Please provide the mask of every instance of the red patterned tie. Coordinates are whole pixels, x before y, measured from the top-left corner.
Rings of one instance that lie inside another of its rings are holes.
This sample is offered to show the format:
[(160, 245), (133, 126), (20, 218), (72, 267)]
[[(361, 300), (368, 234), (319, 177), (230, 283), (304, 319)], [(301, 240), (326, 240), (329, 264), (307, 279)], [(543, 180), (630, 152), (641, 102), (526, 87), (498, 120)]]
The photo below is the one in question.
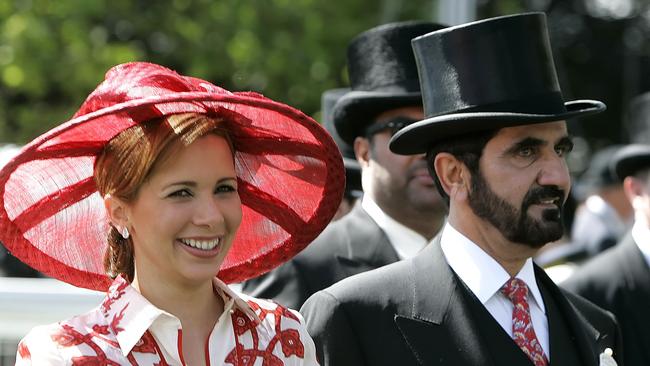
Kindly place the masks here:
[(513, 338), (515, 342), (531, 360), (535, 366), (548, 366), (548, 361), (543, 349), (536, 336), (532, 323), (527, 299), (528, 293), (528, 287), (525, 282), (517, 278), (512, 278), (501, 288), (501, 292), (510, 299), (514, 306), (512, 316), (513, 326), (512, 324)]

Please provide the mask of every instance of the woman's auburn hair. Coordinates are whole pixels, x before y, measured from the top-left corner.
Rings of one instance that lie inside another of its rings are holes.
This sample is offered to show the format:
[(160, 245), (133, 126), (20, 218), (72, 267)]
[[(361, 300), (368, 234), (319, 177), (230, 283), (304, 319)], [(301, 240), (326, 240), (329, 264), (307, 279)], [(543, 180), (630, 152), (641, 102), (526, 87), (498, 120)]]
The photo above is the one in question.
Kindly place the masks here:
[[(109, 194), (127, 203), (132, 202), (137, 196), (140, 188), (160, 165), (178, 149), (188, 146), (199, 138), (209, 134), (220, 136), (226, 139), (234, 156), (234, 146), (226, 130), (220, 127), (222, 120), (195, 113), (169, 115), (164, 118), (153, 119), (138, 124), (122, 132), (109, 141), (95, 161), (94, 170), (94, 177), (99, 194), (103, 197)], [(115, 227), (111, 226), (107, 239), (107, 247), (104, 257), (104, 267), (108, 275), (114, 278), (121, 274), (132, 282), (134, 275), (134, 252), (132, 238), (124, 239)]]

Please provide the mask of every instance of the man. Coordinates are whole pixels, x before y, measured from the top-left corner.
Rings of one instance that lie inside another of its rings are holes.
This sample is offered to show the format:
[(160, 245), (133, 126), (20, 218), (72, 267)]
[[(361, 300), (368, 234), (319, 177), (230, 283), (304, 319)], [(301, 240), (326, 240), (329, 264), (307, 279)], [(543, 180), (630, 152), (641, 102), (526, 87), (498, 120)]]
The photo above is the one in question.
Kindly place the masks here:
[(439, 236), (414, 258), (349, 278), (313, 295), (301, 309), (316, 344), (321, 365), (537, 365), (590, 365), (611, 364), (620, 354), (614, 317), (585, 300), (560, 290), (531, 259), (540, 247), (562, 236), (561, 209), (571, 185), (565, 158), (572, 146), (564, 119), (603, 111), (605, 105), (596, 101), (563, 102), (552, 59), (544, 14), (532, 13), (491, 19), (450, 28), (413, 39), (413, 46), (419, 69), (426, 119), (404, 128), (391, 139), (391, 151), (404, 154), (427, 153), (427, 160), (440, 192), (449, 204), (448, 220)]
[(579, 247), (590, 257), (594, 256), (614, 245), (627, 232), (632, 216), (632, 209), (625, 196), (622, 185), (612, 168), (612, 159), (620, 149), (622, 145), (613, 145), (597, 151), (592, 158), (588, 168), (581, 178), (578, 187), (584, 203), (577, 210), (571, 233), (572, 245)]
[(594, 258), (578, 269), (562, 286), (592, 301), (596, 304), (614, 313), (620, 321), (624, 345), (624, 357), (628, 365), (650, 365), (650, 312), (650, 225), (650, 146), (635, 144), (623, 148), (615, 157), (616, 172), (623, 181), (624, 191), (635, 212), (635, 221), (630, 233), (621, 240), (616, 246)]
[(383, 25), (362, 33), (352, 40), (348, 48), (348, 70), (352, 90), (338, 100), (332, 112), (334, 125), (339, 138), (353, 148), (362, 172), (363, 199), (345, 217), (333, 223), (312, 243), (291, 261), (265, 276), (246, 283), (243, 290), (253, 296), (271, 298), (291, 308), (299, 308), (310, 295), (346, 277), (416, 255), (434, 236), (444, 220), (444, 208), (427, 171), (424, 155), (400, 156), (389, 151), (388, 142), (396, 129), (423, 118), (422, 103), (416, 66), (410, 43), (411, 38), (442, 28), (435, 24), (423, 22), (403, 22)]

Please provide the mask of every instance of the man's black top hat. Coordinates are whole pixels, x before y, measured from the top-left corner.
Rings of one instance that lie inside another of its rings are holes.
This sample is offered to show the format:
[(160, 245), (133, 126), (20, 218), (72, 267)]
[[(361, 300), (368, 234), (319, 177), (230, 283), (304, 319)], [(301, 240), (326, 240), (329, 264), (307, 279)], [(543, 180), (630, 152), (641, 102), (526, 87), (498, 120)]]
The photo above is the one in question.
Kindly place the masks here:
[(591, 100), (581, 100), (564, 102), (557, 78), (548, 36), (545, 15), (541, 13), (527, 13), (488, 19), (448, 28), (415, 38), (412, 42), (419, 73), (426, 119), (403, 128), (391, 139), (390, 148), (393, 152), (403, 154), (416, 154), (425, 152), (436, 142), (446, 138), (476, 131), (520, 125), (556, 121), (603, 111), (606, 107), (602, 102)]
[(322, 123), (325, 128), (332, 136), (342, 154), (346, 175), (346, 181), (345, 194), (346, 196), (358, 198), (362, 195), (361, 176), (361, 169), (359, 163), (357, 162), (353, 147), (341, 139), (334, 127), (332, 116), (332, 108), (341, 97), (351, 90), (348, 88), (329, 89), (322, 93), (321, 102), (321, 109)]
[(616, 173), (621, 180), (625, 179), (625, 177), (631, 176), (643, 170), (650, 170), (650, 146), (645, 144), (631, 144), (618, 151), (614, 158), (614, 164)]
[(342, 97), (336, 104), (332, 112), (335, 126), (340, 137), (352, 146), (355, 137), (364, 135), (365, 128), (370, 124), (375, 116), (387, 110), (411, 105), (418, 106), (422, 104), (416, 64), (410, 42), (415, 37), (443, 28), (443, 26), (426, 22), (409, 21), (382, 25), (363, 32), (354, 38), (348, 46), (347, 57), (351, 91)]
[(645, 143), (650, 142), (650, 92), (646, 92), (635, 97), (629, 103), (624, 120), (625, 126), (630, 142), (635, 143)]

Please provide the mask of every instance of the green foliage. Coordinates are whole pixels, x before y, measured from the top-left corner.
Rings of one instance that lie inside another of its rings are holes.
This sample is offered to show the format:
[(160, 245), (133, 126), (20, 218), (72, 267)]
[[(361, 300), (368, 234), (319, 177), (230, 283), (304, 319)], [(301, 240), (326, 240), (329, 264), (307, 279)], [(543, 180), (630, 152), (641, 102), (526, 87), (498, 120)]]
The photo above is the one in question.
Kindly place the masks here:
[(364, 0), (186, 0), (160, 1), (131, 0), (0, 0), (0, 141), (23, 143), (69, 118), (85, 98), (103, 78), (107, 69), (116, 64), (129, 61), (148, 61), (162, 64), (182, 73), (206, 79), (231, 90), (254, 90), (318, 116), (321, 93), (327, 89), (347, 85), (345, 68), (345, 46), (353, 36), (370, 27), (390, 21), (433, 18), (433, 0), (382, 0), (371, 2)]

